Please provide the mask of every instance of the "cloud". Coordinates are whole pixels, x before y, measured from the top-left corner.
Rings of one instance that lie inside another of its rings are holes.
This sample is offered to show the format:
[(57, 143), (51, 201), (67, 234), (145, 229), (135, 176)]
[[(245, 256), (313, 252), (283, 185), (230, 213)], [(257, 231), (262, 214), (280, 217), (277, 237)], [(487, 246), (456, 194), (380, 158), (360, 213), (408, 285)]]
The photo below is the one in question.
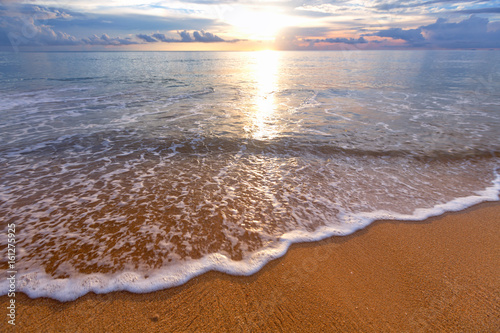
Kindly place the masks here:
[(280, 37), (286, 36), (287, 38), (292, 37), (301, 37), (306, 38), (314, 36), (315, 37), (321, 37), (326, 36), (331, 33), (331, 29), (328, 27), (286, 27), (288, 28), (281, 29), (279, 33)]
[(394, 28), (383, 30), (373, 34), (366, 34), (363, 36), (373, 36), (386, 37), (396, 39), (405, 40), (409, 46), (422, 46), (444, 48), (500, 48), (500, 30), (489, 31), (489, 19), (478, 17), (473, 15), (467, 19), (456, 23), (449, 22), (443, 18), (438, 18), (435, 23), (414, 29), (406, 29)]
[[(142, 33), (142, 31), (171, 31), (182, 30), (186, 32), (181, 35), (181, 42), (211, 42), (224, 41), (213, 34), (204, 32), (203, 28), (214, 25), (215, 20), (203, 18), (189, 18), (165, 17), (136, 14), (129, 14), (121, 15), (77, 12), (60, 8), (51, 8), (38, 5), (27, 4), (23, 5), (14, 2), (6, 5), (0, 4), (0, 46), (22, 46), (75, 45), (125, 45), (160, 42), (178, 42), (178, 40), (166, 37), (160, 33), (150, 35)], [(186, 31), (191, 29), (198, 31), (194, 38)], [(108, 37), (113, 35), (118, 36), (125, 34), (131, 36), (126, 38), (118, 37)]]
[(225, 41), (221, 38), (211, 33), (202, 31), (201, 32), (197, 31), (194, 31), (193, 34), (194, 37), (197, 42), (223, 42)]
[(470, 9), (462, 10), (458, 11), (458, 13), (471, 14), (495, 14), (500, 13), (500, 7), (497, 7), (493, 8), (484, 8)]
[(109, 37), (107, 34), (104, 34), (99, 37), (96, 35), (94, 35), (90, 37), (81, 39), (81, 43), (78, 44), (97, 45), (112, 45), (116, 46), (121, 45), (129, 45), (138, 44), (138, 42), (134, 41), (130, 38)]
[[(195, 30), (191, 33), (186, 30), (176, 32), (181, 39), (170, 38), (161, 33), (150, 34), (138, 33), (130, 37), (111, 37), (107, 33), (103, 33), (104, 28), (116, 27), (121, 25), (125, 18), (106, 16), (107, 20), (103, 20), (103, 17), (89, 19), (86, 15), (65, 11), (61, 9), (30, 5), (20, 6), (0, 6), (0, 46), (13, 46), (16, 50), (22, 46), (73, 46), (78, 45), (82, 46), (89, 45), (115, 46), (162, 42), (170, 43), (175, 42), (187, 43), (194, 42), (208, 43), (215, 42), (225, 42), (225, 40), (214, 34), (203, 30)], [(78, 28), (82, 31), (88, 32), (94, 30), (94, 34), (80, 37), (61, 31), (55, 27), (63, 27), (67, 25)], [(86, 26), (99, 21), (100, 31), (95, 28), (86, 30)], [(127, 27), (133, 29), (133, 24)], [(238, 40), (230, 40), (226, 42), (233, 42)]]
[(101, 34), (101, 36), (93, 35), (89, 37), (80, 38), (56, 29), (50, 24), (55, 20), (73, 20), (74, 16), (66, 12), (59, 9), (52, 9), (39, 6), (30, 6), (27, 5), (18, 7), (2, 7), (0, 10), (1, 19), (0, 24), (0, 45), (5, 46), (11, 46), (16, 50), (21, 46), (64, 46), (87, 45), (130, 45), (139, 43), (130, 38), (110, 37), (106, 34)]
[(444, 19), (440, 18), (433, 24), (421, 27), (427, 42), (440, 47), (449, 48), (496, 48), (500, 47), (500, 31), (488, 31), (489, 19), (478, 17), (474, 15), (458, 23), (451, 23)]
[(149, 42), (149, 43), (153, 42), (157, 42), (160, 41), (155, 38), (154, 37), (143, 34), (137, 34), (136, 36), (141, 39), (145, 41), (145, 42)]
[[(369, 43), (364, 37), (356, 38), (348, 38), (340, 37), (332, 38), (326, 37), (332, 34), (331, 28), (323, 27), (288, 27), (281, 30), (275, 40), (275, 45), (278, 50), (303, 50), (326, 49), (339, 49), (335, 44), (344, 44), (342, 45), (337, 45), (341, 48), (347, 45), (365, 44)], [(311, 38), (310, 36), (313, 36), (317, 38)], [(315, 45), (317, 44), (323, 44), (321, 45)], [(332, 44), (330, 45), (324, 45), (326, 44)]]
[[(368, 1), (350, 0), (282, 0), (265, 2), (254, 0), (184, 0), (162, 4), (153, 0), (144, 2), (132, 1), (118, 7), (116, 0), (104, 5), (92, 0), (77, 0), (69, 2), (51, 2), (56, 7), (48, 7), (46, 0), (30, 0), (24, 1), (0, 0), (0, 46), (43, 46), (47, 45), (73, 46), (111, 45), (116, 46), (138, 44), (155, 46), (164, 43), (232, 43), (240, 40), (227, 38), (225, 34), (239, 32), (236, 21), (233, 26), (227, 18), (233, 5), (240, 11), (278, 11), (282, 17), (295, 17), (300, 27), (289, 27), (282, 29), (276, 38), (276, 49), (305, 49), (374, 48), (391, 47), (395, 45), (406, 47), (453, 48), (499, 48), (499, 1), (475, 0), (373, 0)], [(437, 19), (438, 15), (453, 15), (463, 21)], [(464, 19), (463, 14), (481, 14), (491, 20), (474, 16)], [(269, 46), (270, 42), (254, 41), (264, 45)], [(254, 25), (261, 24), (257, 19)], [(381, 38), (368, 38), (374, 35)]]
[(30, 20), (28, 20), (23, 23), (23, 27), (20, 31), (8, 29), (8, 25), (6, 31), (3, 26), (0, 29), (0, 35), (3, 34), (3, 38), (0, 38), (0, 45), (11, 46), (16, 50), (20, 46), (64, 46), (87, 45), (126, 45), (139, 44), (130, 38), (110, 37), (106, 34), (103, 34), (99, 37), (95, 35), (85, 38), (77, 38), (64, 32), (56, 31), (45, 25), (36, 25)]
[(182, 31), (178, 31), (177, 33), (180, 37), (180, 39), (170, 38), (167, 37), (163, 34), (157, 33), (150, 35), (141, 34), (137, 35), (137, 37), (148, 43), (161, 41), (167, 43), (186, 43), (199, 42), (203, 43), (224, 42), (235, 42), (240, 40), (225, 40), (216, 35), (212, 33), (201, 30), (202, 31), (193, 31), (192, 34), (186, 30)]
[(363, 44), (368, 43), (368, 41), (362, 37), (356, 39), (354, 38), (335, 38), (315, 39), (304, 39), (305, 42), (313, 43), (328, 43), (333, 44), (337, 43), (352, 44)]
[[(363, 37), (355, 38), (346, 38), (342, 37), (332, 38), (306, 38), (303, 36), (294, 33), (301, 32), (294, 29), (285, 29), (275, 40), (275, 45), (278, 50), (314, 50), (318, 49), (326, 50), (330, 49), (332, 50), (345, 49), (348, 45), (350, 46), (369, 43), (370, 42)], [(301, 31), (306, 31), (309, 29), (305, 28)], [(313, 27), (312, 30), (316, 30)]]
[(394, 1), (378, 0), (377, 3), (373, 8), (382, 11), (389, 11), (393, 9), (397, 9), (410, 8), (430, 6), (441, 4), (446, 4), (457, 5), (461, 3), (467, 3), (465, 4), (486, 2), (490, 0), (440, 0), (418, 1), (410, 1), (404, 0)]
[(365, 34), (365, 36), (369, 36), (388, 37), (388, 38), (404, 40), (414, 46), (420, 45), (426, 40), (422, 34), (422, 28), (414, 29), (409, 29), (405, 30), (400, 28), (389, 28), (391, 29), (382, 30), (377, 33), (371, 34)]
[(317, 18), (332, 16), (332, 13), (324, 12), (316, 10), (310, 10), (306, 8), (300, 7), (298, 7), (293, 9), (292, 14), (295, 15), (308, 17)]
[(37, 46), (46, 45), (75, 45), (79, 44), (79, 40), (73, 36), (63, 32), (53, 30), (50, 26), (43, 24), (38, 24), (33, 17), (3, 17), (0, 24), (0, 34), (2, 37), (0, 40), (4, 45), (10, 45), (14, 46), (25, 45)]
[(177, 40), (169, 38), (167, 38), (164, 34), (156, 33), (150, 36), (157, 40), (163, 42), (177, 42)]
[(193, 40), (189, 32), (185, 31), (178, 32), (181, 38), (180, 42), (193, 42)]

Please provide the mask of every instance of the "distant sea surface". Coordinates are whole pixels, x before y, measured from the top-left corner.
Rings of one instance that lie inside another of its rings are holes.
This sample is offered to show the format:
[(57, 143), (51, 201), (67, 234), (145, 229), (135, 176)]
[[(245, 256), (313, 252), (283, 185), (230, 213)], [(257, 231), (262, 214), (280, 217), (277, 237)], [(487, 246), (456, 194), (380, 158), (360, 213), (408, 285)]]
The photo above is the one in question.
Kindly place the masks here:
[[(264, 52), (245, 53), (203, 52), (0, 53), (0, 245), (6, 254), (8, 224), (15, 224), (17, 289), (33, 297), (43, 296), (68, 301), (91, 291), (99, 293), (121, 290), (145, 292), (178, 285), (210, 269), (236, 274), (253, 274), (271, 260), (283, 255), (291, 243), (317, 240), (334, 235), (346, 235), (378, 219), (419, 220), (448, 211), (459, 210), (482, 201), (500, 199), (500, 51), (414, 51)], [(8, 293), (8, 280), (0, 280), (0, 294)], [(7, 256), (0, 258), (3, 271), (8, 270)]]

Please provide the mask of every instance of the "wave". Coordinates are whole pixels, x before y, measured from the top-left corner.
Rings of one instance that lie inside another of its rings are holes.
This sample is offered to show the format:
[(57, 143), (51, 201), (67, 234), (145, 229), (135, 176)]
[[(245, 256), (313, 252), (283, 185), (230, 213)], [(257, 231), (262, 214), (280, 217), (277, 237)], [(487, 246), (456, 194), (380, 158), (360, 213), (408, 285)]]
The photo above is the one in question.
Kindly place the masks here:
[(71, 82), (90, 81), (93, 80), (102, 79), (106, 77), (70, 77), (68, 78), (46, 78), (47, 81), (52, 81)]
[[(193, 155), (202, 155), (211, 153), (236, 154), (244, 149), (246, 154), (265, 154), (292, 155), (296, 156), (311, 155), (328, 157), (340, 154), (345, 155), (373, 157), (409, 157), (421, 160), (455, 160), (475, 158), (495, 158), (500, 157), (500, 147), (484, 145), (475, 147), (445, 146), (441, 149), (423, 146), (394, 148), (380, 146), (366, 147), (343, 147), (345, 142), (338, 140), (314, 140), (307, 138), (301, 140), (295, 136), (283, 136), (270, 140), (262, 140), (245, 137), (193, 135), (189, 136), (170, 136), (154, 137), (137, 129), (124, 130), (101, 131), (87, 134), (64, 135), (53, 140), (42, 141), (32, 145), (8, 145), (0, 146), (0, 154), (11, 156), (19, 154), (42, 154), (64, 152), (75, 152), (82, 153), (86, 151), (93, 153), (99, 152), (111, 155), (121, 155), (125, 146), (127, 151), (141, 151), (145, 150), (161, 154), (168, 147), (176, 145), (176, 152), (180, 154)], [(186, 98), (200, 94), (212, 93), (210, 89), (177, 97)], [(167, 115), (160, 117), (172, 120), (183, 117), (183, 115)]]
[[(421, 221), (433, 216), (437, 216), (447, 212), (462, 210), (481, 202), (499, 200), (500, 186), (500, 176), (496, 173), (496, 177), (491, 186), (473, 195), (454, 199), (446, 203), (437, 205), (429, 209), (417, 209), (411, 214), (397, 214), (387, 211), (364, 212), (356, 214), (348, 214), (342, 217), (346, 223), (333, 227), (326, 226), (319, 228), (313, 232), (297, 231), (292, 231), (282, 235), (276, 245), (253, 253), (250, 257), (240, 261), (235, 261), (220, 253), (210, 254), (200, 259), (187, 261), (167, 269), (160, 269), (144, 272), (125, 271), (113, 274), (87, 274), (69, 278), (56, 279), (42, 271), (33, 270), (17, 275), (17, 290), (26, 294), (31, 298), (48, 297), (64, 302), (74, 300), (90, 292), (98, 294), (120, 291), (127, 291), (135, 293), (146, 293), (181, 285), (194, 277), (209, 271), (217, 271), (233, 275), (252, 275), (264, 267), (269, 261), (282, 257), (293, 243), (318, 241), (333, 236), (345, 236), (365, 227), (377, 220)], [(4, 295), (9, 291), (8, 280), (0, 281), (0, 293)]]

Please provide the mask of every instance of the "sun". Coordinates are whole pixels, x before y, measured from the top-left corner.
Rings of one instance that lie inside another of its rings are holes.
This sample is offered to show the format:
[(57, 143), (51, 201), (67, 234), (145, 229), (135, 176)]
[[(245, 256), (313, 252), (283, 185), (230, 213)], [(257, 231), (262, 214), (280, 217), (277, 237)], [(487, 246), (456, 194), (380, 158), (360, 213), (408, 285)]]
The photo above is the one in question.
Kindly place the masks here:
[(227, 12), (225, 16), (225, 21), (229, 24), (233, 26), (238, 33), (246, 38), (254, 40), (261, 40), (265, 41), (274, 40), (279, 30), (285, 27), (296, 23), (293, 18), (280, 13), (280, 12), (257, 10), (253, 10), (242, 7), (235, 7), (232, 10)]

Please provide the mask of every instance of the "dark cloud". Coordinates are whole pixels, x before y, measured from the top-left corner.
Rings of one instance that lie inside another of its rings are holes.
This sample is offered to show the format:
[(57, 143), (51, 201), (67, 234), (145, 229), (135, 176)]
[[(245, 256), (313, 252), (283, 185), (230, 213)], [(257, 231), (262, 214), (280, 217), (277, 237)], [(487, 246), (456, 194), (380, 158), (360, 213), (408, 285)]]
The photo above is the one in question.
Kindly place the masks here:
[(195, 41), (200, 42), (223, 42), (225, 41), (221, 38), (211, 33), (203, 31), (199, 32), (200, 31), (194, 31), (193, 34)]
[(179, 41), (174, 39), (168, 38), (164, 35), (164, 34), (156, 33), (150, 36), (157, 40), (163, 42), (176, 42)]
[(138, 44), (138, 42), (134, 41), (130, 38), (109, 37), (107, 34), (104, 34), (99, 37), (95, 35), (94, 35), (90, 37), (81, 39), (81, 43), (83, 44), (92, 45), (116, 45), (114, 46), (123, 45), (129, 45)]
[(180, 42), (192, 42), (194, 41), (189, 32), (185, 31), (178, 32), (181, 38)]
[(488, 27), (489, 19), (475, 16), (471, 16), (470, 18), (457, 23), (450, 23), (445, 19), (440, 18), (433, 24), (421, 27), (428, 42), (439, 47), (450, 48), (496, 48), (500, 47), (500, 31), (495, 31), (489, 32)]
[(186, 43), (199, 42), (203, 43), (222, 42), (235, 42), (240, 40), (225, 40), (212, 33), (201, 30), (202, 31), (193, 31), (192, 34), (186, 30), (182, 31), (178, 31), (177, 33), (180, 37), (180, 39), (168, 38), (163, 34), (158, 33), (150, 35), (146, 35), (142, 34), (136, 36), (147, 42), (157, 42), (159, 41), (169, 43)]
[(458, 23), (452, 23), (443, 18), (439, 18), (435, 23), (415, 29), (406, 29), (394, 28), (380, 31), (376, 33), (364, 36), (371, 36), (388, 37), (388, 38), (405, 40), (409, 46), (420, 46), (446, 48), (500, 48), (500, 30), (494, 31), (488, 31), (489, 19), (475, 16), (472, 16)]
[(153, 42), (157, 42), (160, 41), (155, 38), (154, 37), (143, 34), (137, 34), (136, 36), (141, 39), (145, 41), (145, 42), (149, 42), (149, 43)]
[(423, 37), (421, 28), (415, 29), (410, 29), (406, 30), (399, 28), (390, 28), (392, 29), (382, 30), (377, 33), (373, 34), (365, 34), (365, 36), (371, 36), (386, 37), (394, 39), (399, 39), (404, 40), (415, 46), (420, 45), (425, 41), (424, 35)]

